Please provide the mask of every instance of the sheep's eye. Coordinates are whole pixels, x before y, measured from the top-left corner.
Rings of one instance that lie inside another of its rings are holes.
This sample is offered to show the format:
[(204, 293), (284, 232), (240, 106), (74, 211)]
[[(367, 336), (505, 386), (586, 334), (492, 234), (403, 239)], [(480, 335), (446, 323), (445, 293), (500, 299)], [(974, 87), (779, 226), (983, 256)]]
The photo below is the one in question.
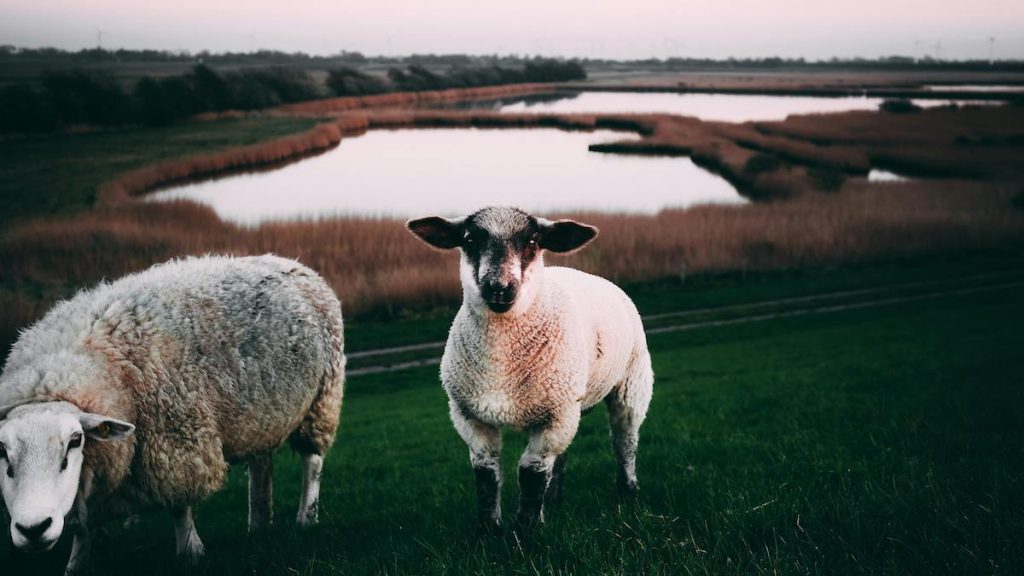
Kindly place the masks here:
[(467, 245), (471, 245), (475, 243), (475, 239), (470, 235), (466, 235), (464, 238), (464, 244)]
[(0, 460), (5, 460), (7, 459), (7, 455), (6, 446), (2, 444), (0, 444)]
[(71, 438), (68, 445), (68, 448), (71, 449), (80, 447), (82, 444), (82, 433), (75, 433)]

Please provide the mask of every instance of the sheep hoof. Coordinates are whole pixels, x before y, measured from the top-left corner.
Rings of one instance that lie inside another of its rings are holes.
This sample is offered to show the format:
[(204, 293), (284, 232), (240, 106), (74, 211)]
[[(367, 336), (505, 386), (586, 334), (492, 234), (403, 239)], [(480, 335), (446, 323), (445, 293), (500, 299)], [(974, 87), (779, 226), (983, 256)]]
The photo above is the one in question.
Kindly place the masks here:
[(520, 512), (517, 517), (516, 524), (517, 531), (528, 533), (536, 530), (543, 526), (544, 522), (543, 513), (537, 514)]
[(502, 533), (502, 524), (499, 518), (487, 517), (481, 517), (478, 521), (477, 525), (479, 534), (485, 536), (497, 535)]
[(315, 508), (311, 510), (304, 511), (297, 516), (296, 522), (299, 527), (305, 529), (312, 528), (318, 524), (318, 512)]
[(639, 496), (640, 490), (636, 480), (627, 481), (627, 480), (620, 479), (617, 483), (617, 492), (620, 497), (624, 498), (635, 497)]
[(196, 568), (201, 562), (205, 555), (205, 547), (200, 541), (190, 542), (188, 546), (178, 552), (177, 560), (183, 565), (188, 568)]

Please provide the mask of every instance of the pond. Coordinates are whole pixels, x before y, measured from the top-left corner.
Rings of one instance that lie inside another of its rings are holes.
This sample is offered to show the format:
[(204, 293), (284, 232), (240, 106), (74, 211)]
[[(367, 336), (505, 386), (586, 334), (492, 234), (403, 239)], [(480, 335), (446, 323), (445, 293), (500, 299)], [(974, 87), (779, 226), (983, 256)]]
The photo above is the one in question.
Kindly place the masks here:
[(1001, 92), (1013, 93), (1016, 92), (1024, 92), (1024, 85), (977, 85), (963, 84), (961, 85), (926, 85), (922, 88), (926, 90), (937, 91), (982, 92), (986, 93)]
[(173, 187), (149, 194), (149, 201), (188, 199), (212, 206), (223, 220), (251, 226), (268, 221), (354, 216), (406, 218), (432, 214), (451, 216), (463, 215), (486, 205), (515, 205), (529, 211), (545, 214), (579, 211), (649, 213), (707, 203), (741, 203), (746, 202), (727, 181), (695, 165), (689, 158), (629, 156), (588, 152), (588, 144), (637, 137), (633, 134), (607, 131), (571, 132), (549, 129), (422, 129), (369, 132), (362, 136), (344, 139), (336, 149), (268, 171), (240, 174)]
[(867, 178), (868, 182), (906, 182), (912, 180), (912, 178), (887, 170), (874, 168), (869, 171)]
[[(784, 120), (788, 115), (830, 113), (857, 110), (878, 110), (882, 98), (852, 97), (774, 96), (766, 95), (647, 93), (625, 92), (577, 92), (565, 91), (519, 98), (457, 104), (457, 108), (485, 108), (509, 112), (565, 113), (665, 113), (697, 117), (703, 120), (734, 122)], [(914, 103), (924, 108), (951, 104), (957, 101), (934, 99), (917, 99)]]

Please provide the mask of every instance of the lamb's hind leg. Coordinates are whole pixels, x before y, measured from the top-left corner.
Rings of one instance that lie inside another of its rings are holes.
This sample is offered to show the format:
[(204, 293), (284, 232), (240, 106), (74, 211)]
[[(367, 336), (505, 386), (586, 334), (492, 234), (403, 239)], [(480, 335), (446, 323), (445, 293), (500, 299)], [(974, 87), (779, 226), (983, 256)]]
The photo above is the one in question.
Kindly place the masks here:
[(563, 497), (563, 490), (565, 470), (567, 461), (567, 452), (564, 452), (556, 457), (553, 467), (551, 480), (545, 498), (545, 505), (552, 505), (560, 503)]
[(248, 461), (249, 483), (249, 505), (248, 528), (250, 534), (267, 528), (272, 521), (272, 504), (273, 500), (272, 493), (272, 461), (270, 453), (255, 455)]
[(620, 493), (627, 494), (636, 492), (638, 488), (636, 472), (636, 457), (640, 427), (644, 420), (652, 396), (653, 378), (649, 357), (644, 355), (643, 361), (637, 362), (637, 367), (630, 376), (616, 387), (605, 399), (608, 409), (613, 449), (618, 463), (617, 486)]
[(300, 527), (309, 527), (318, 523), (320, 484), (323, 466), (323, 459), (333, 442), (339, 419), (343, 393), (345, 358), (339, 355), (329, 372), (325, 374), (320, 391), (303, 421), (290, 437), (290, 443), (293, 449), (302, 456), (303, 468), (303, 485), (296, 521)]
[(302, 454), (303, 472), (302, 494), (296, 522), (301, 526), (308, 527), (318, 523), (319, 498), (323, 459), (319, 454)]

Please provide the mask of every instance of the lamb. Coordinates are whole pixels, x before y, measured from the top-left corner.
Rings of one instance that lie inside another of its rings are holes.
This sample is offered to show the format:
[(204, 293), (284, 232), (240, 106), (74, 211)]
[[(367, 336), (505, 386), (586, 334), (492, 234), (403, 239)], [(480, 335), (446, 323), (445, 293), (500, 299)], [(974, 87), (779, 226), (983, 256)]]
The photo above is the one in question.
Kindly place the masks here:
[(608, 407), (613, 447), (618, 463), (618, 486), (623, 493), (637, 490), (635, 467), (638, 434), (652, 396), (653, 372), (640, 317), (632, 301), (610, 281), (572, 269), (543, 266), (543, 250), (564, 254), (581, 248), (595, 237), (598, 229), (569, 220), (549, 221), (513, 208), (491, 206), (455, 221), (435, 216), (408, 221), (409, 231), (436, 249), (461, 249), (460, 275), (464, 299), (451, 328), (441, 364), (441, 379), (449, 399), (450, 416), (457, 431), (468, 446), (477, 489), (479, 520), (487, 530), (501, 528), (500, 485), (501, 426), (528, 430), (529, 443), (519, 462), (519, 524), (528, 527), (542, 523), (545, 502), (560, 498), (567, 450), (576, 433), (581, 415), (603, 399)]
[(260, 530), (272, 520), (271, 453), (287, 440), (303, 459), (304, 481), (297, 522), (304, 526), (316, 523), (323, 456), (333, 442), (341, 407), (345, 364), (341, 307), (331, 288), (312, 270), (291, 260), (269, 255), (245, 258), (203, 257), (169, 262), (84, 292), (58, 305), (18, 338), (0, 377), (0, 483), (15, 547), (27, 551), (49, 551), (64, 531), (65, 517), (77, 526), (67, 572), (74, 573), (86, 567), (91, 534), (104, 520), (157, 506), (172, 511), (179, 558), (194, 564), (205, 552), (193, 522), (191, 507), (223, 486), (229, 463), (247, 462), (249, 470), (249, 531)]

